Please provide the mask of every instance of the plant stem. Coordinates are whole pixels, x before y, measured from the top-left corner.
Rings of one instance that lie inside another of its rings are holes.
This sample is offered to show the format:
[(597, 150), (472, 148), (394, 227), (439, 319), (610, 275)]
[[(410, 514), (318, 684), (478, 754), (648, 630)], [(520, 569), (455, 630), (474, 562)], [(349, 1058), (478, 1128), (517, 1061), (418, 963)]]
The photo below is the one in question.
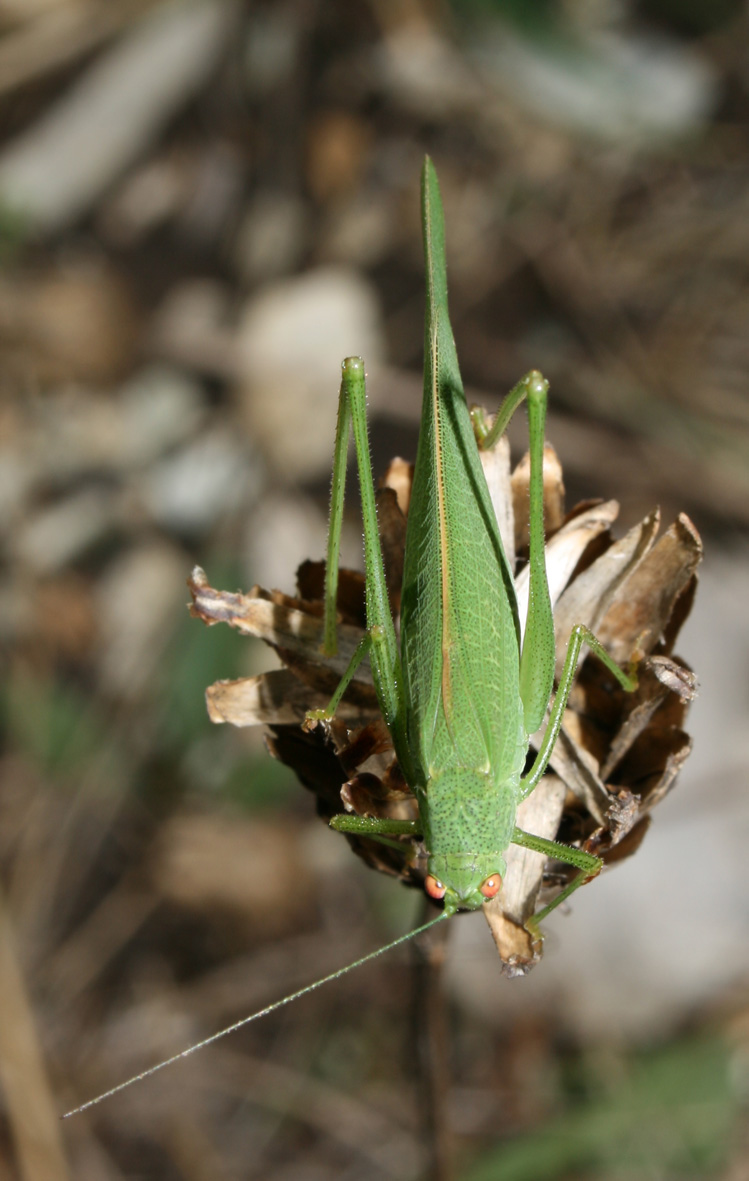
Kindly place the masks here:
[[(442, 975), (449, 923), (439, 925), (413, 941), (413, 1009), (412, 1014), (413, 1052), (424, 1141), (427, 1147), (427, 1161), (424, 1175), (425, 1181), (453, 1181), (453, 1141), (448, 1112), (449, 1062), (448, 1033)], [(426, 911), (434, 914), (434, 908), (426, 902)]]

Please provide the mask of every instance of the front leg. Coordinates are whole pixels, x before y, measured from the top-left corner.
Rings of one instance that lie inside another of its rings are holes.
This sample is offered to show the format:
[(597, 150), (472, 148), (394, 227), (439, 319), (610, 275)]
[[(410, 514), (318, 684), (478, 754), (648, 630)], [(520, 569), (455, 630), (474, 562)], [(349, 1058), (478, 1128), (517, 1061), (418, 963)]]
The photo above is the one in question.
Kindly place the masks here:
[(563, 863), (570, 864), (580, 869), (580, 873), (554, 898), (552, 902), (528, 920), (525, 925), (535, 942), (543, 939), (538, 925), (558, 906), (582, 885), (598, 876), (603, 866), (602, 859), (586, 851), (528, 833), (515, 826), (512, 842), (520, 846), (536, 851)]
[(381, 843), (395, 848), (402, 852), (404, 847), (402, 843), (392, 838), (399, 835), (417, 837), (421, 835), (421, 826), (419, 822), (415, 821), (370, 817), (366, 817), (350, 814), (339, 814), (330, 820), (330, 827), (337, 831), (359, 835), (377, 840)]

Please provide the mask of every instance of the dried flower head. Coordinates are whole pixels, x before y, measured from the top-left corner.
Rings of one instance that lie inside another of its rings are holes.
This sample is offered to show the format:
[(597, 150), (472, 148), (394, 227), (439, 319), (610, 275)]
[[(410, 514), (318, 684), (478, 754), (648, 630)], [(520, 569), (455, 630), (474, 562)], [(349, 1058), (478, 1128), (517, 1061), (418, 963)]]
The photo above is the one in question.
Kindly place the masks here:
[[(547, 571), (554, 610), (558, 676), (573, 625), (581, 623), (592, 629), (622, 667), (637, 661), (639, 686), (634, 694), (625, 693), (594, 657), (582, 660), (547, 773), (518, 811), (518, 823), (527, 831), (585, 848), (611, 864), (633, 854), (645, 835), (653, 808), (670, 790), (691, 746), (682, 726), (695, 689), (694, 675), (672, 654), (676, 637), (691, 608), (702, 549), (695, 527), (683, 514), (658, 538), (659, 512), (655, 511), (617, 541), (610, 531), (619, 509), (615, 501), (581, 503), (565, 516), (562, 471), (553, 448), (547, 445), (544, 458), (544, 500)], [(270, 752), (291, 768), (316, 797), (318, 812), (326, 821), (343, 809), (365, 816), (417, 819), (417, 803), (399, 769), (389, 733), (379, 712), (368, 665), (360, 665), (334, 720), (307, 733), (301, 726), (307, 711), (326, 706), (365, 628), (364, 579), (360, 573), (342, 570), (339, 591), (339, 653), (332, 660), (321, 655), (324, 563), (307, 561), (298, 569), (296, 597), (255, 588), (247, 595), (213, 590), (199, 567), (191, 575), (192, 613), (208, 624), (223, 622), (274, 647), (284, 667), (252, 678), (217, 682), (206, 691), (211, 721), (266, 726)], [(575, 869), (546, 861), (544, 855), (513, 845), (507, 851), (507, 872), (500, 893), (483, 906), (506, 973), (525, 972), (540, 956), (524, 925), (536, 909), (566, 885)], [(521, 625), (528, 607), (528, 456), (511, 472), (506, 439), (481, 456), (507, 556), (514, 570)], [(378, 514), (391, 606), (398, 618), (406, 524), (413, 469), (402, 460), (394, 460), (378, 492)], [(371, 867), (423, 887), (427, 855), (420, 840), (403, 836), (394, 847), (366, 837), (346, 835), (353, 848)], [(531, 738), (536, 748), (544, 730)]]

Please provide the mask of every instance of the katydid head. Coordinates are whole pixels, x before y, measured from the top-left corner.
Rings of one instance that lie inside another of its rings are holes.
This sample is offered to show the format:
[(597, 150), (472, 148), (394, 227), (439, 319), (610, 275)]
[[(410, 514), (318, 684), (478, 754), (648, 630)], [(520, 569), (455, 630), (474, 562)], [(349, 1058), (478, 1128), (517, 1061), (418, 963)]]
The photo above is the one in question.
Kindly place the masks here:
[[(505, 866), (503, 861), (494, 856), (490, 859), (458, 856), (440, 855), (429, 858), (429, 871), (425, 883), (426, 892), (436, 901), (443, 900), (445, 912), (450, 916), (459, 909), (476, 910), (500, 891)], [(500, 863), (502, 869), (486, 870), (489, 859), (494, 864)]]

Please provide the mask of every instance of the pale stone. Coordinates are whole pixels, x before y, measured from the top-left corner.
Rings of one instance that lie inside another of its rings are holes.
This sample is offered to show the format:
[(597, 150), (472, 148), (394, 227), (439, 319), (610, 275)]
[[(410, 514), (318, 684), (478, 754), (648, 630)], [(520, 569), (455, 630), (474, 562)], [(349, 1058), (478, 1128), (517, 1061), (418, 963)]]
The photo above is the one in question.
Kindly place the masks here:
[(317, 477), (331, 468), (342, 359), (351, 355), (363, 356), (368, 367), (381, 363), (384, 348), (378, 303), (372, 287), (353, 270), (329, 266), (271, 285), (247, 304), (239, 328), (239, 355), (247, 422), (253, 441), (287, 480), (296, 481)]

